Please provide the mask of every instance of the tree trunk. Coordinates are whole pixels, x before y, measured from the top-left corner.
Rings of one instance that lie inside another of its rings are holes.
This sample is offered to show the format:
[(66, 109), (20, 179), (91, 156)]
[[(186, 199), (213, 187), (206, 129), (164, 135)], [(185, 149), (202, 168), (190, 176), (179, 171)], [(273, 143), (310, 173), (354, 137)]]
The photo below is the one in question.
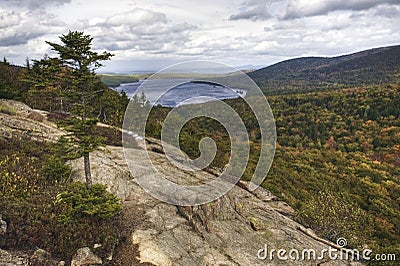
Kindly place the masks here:
[(91, 186), (92, 184), (92, 179), (91, 175), (90, 162), (89, 153), (85, 153), (84, 156), (84, 168), (85, 172), (86, 184), (87, 186)]

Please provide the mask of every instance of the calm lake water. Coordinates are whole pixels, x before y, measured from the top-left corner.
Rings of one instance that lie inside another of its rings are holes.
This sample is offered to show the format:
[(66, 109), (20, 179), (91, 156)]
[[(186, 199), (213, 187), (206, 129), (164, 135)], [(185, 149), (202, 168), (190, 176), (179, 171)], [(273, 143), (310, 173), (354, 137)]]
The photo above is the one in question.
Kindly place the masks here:
[[(161, 104), (160, 105), (168, 107), (174, 107), (187, 100), (184, 104), (195, 103), (199, 103), (203, 101), (198, 99), (194, 100), (188, 100), (194, 97), (206, 96), (222, 100), (243, 97), (246, 95), (246, 91), (238, 89), (233, 90), (227, 87), (216, 84), (214, 84), (203, 82), (187, 82), (187, 80), (182, 80), (182, 84), (174, 87), (166, 92), (163, 96), (159, 98), (160, 93), (164, 90), (169, 81), (176, 84), (178, 80), (163, 80), (162, 83), (153, 82), (152, 84), (146, 84), (145, 89), (143, 90), (148, 100), (155, 105)], [(114, 89), (120, 92), (125, 91), (130, 99), (133, 96), (139, 87), (145, 81), (143, 80), (138, 82), (123, 84)]]

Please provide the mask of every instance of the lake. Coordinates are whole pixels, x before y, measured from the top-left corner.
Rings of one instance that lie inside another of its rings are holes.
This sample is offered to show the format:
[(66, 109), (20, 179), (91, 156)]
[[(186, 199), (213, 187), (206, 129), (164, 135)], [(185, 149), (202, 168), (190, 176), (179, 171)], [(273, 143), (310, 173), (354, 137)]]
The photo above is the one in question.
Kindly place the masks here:
[[(147, 99), (154, 105), (161, 105), (167, 107), (175, 107), (185, 101), (183, 104), (191, 104), (205, 102), (200, 99), (188, 100), (194, 97), (206, 96), (221, 100), (243, 97), (246, 95), (246, 91), (239, 89), (232, 89), (215, 83), (199, 81), (188, 81), (184, 79), (180, 80), (176, 79), (171, 80), (153, 81), (151, 84), (147, 83), (142, 87)], [(120, 92), (124, 90), (130, 99), (132, 97), (145, 80), (138, 81), (140, 82), (122, 84), (114, 89)], [(180, 83), (180, 84), (170, 89), (163, 95), (159, 97), (162, 92), (169, 83), (175, 84)]]

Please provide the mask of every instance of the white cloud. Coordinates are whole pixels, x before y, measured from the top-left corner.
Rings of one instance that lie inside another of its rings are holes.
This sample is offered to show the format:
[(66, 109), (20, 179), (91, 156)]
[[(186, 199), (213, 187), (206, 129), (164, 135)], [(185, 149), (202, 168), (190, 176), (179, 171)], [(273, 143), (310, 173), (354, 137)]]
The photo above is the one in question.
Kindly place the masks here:
[(166, 23), (167, 21), (166, 15), (162, 13), (144, 9), (142, 8), (136, 8), (131, 11), (120, 14), (115, 15), (107, 18), (104, 24), (113, 27), (117, 26), (126, 25), (136, 27), (134, 26), (148, 25), (152, 25), (156, 23)]
[(262, 41), (254, 47), (254, 51), (259, 52), (260, 52), (263, 54), (271, 54), (279, 45), (277, 41)]
[(289, 58), (309, 55), (324, 56), (337, 55), (380, 46), (400, 44), (400, 33), (397, 28), (400, 23), (400, 5), (398, 0), (349, 0), (345, 1), (333, 0), (223, 0), (204, 0), (200, 2), (177, 0), (173, 2), (164, 0), (118, 0), (108, 3), (92, 0), (61, 0), (51, 1), (29, 0), (2, 0), (0, 4), (0, 57), (5, 56), (12, 62), (23, 65), (25, 57), (38, 58), (49, 52), (49, 47), (44, 40), (59, 42), (58, 36), (72, 30), (83, 31), (94, 38), (93, 48), (100, 51), (107, 50), (116, 55), (107, 65), (111, 65), (114, 70), (119, 68), (126, 71), (154, 66), (153, 69), (184, 60), (199, 59), (210, 59), (234, 65), (265, 65)]
[[(97, 43), (101, 44), (103, 48), (113, 51), (118, 51), (121, 53), (125, 53), (124, 51), (136, 52), (136, 54), (140, 54), (144, 52), (154, 54), (177, 53), (180, 47), (183, 47), (185, 42), (189, 41), (189, 30), (196, 28), (188, 23), (172, 23), (163, 12), (157, 12), (142, 8), (136, 8), (131, 11), (113, 15), (105, 19), (104, 23), (99, 23), (93, 27), (94, 37), (98, 38)], [(105, 31), (109, 34), (104, 34)]]
[(400, 5), (394, 6), (396, 5), (389, 5), (385, 4), (387, 5), (382, 5), (378, 6), (373, 10), (373, 14), (371, 14), (375, 17), (378, 16), (390, 18), (399, 18), (400, 16)]
[(338, 0), (324, 0), (326, 1), (318, 0), (289, 0), (286, 11), (286, 14), (282, 17), (285, 19), (291, 19), (312, 16), (328, 14), (330, 12), (341, 10), (354, 10), (352, 11), (366, 10), (382, 4), (395, 4), (399, 5), (400, 3), (398, 0)]
[(11, 11), (6, 14), (2, 20), (2, 25), (6, 25), (6, 27), (0, 27), (2, 30), (0, 33), (0, 46), (6, 47), (27, 44), (29, 41), (45, 35), (57, 32), (57, 29), (63, 28), (65, 27), (65, 23), (50, 15), (43, 11), (36, 11), (30, 12), (18, 13)]
[(244, 19), (257, 20), (264, 20), (272, 17), (268, 10), (270, 5), (272, 1), (270, 0), (246, 0), (248, 1), (242, 3), (239, 9), (240, 9), (239, 13), (230, 16), (229, 19), (232, 20), (240, 20)]
[(0, 29), (2, 29), (19, 25), (21, 18), (19, 14), (13, 11), (11, 11), (0, 9)]
[(44, 8), (48, 6), (57, 6), (72, 2), (70, 1), (72, 0), (2, 0), (0, 5), (17, 8), (26, 8), (31, 10), (35, 9)]

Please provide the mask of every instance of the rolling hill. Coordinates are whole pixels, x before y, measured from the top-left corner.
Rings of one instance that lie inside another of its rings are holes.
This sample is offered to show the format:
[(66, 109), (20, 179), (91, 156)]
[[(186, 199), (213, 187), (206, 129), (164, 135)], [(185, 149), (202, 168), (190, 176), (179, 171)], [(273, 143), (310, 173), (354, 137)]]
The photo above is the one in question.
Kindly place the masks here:
[(377, 48), (346, 55), (335, 57), (309, 57), (290, 59), (249, 73), (249, 75), (261, 88), (265, 94), (278, 94), (296, 91), (306, 91), (319, 90), (367, 85), (374, 85), (388, 83), (399, 83), (400, 71), (400, 45)]

